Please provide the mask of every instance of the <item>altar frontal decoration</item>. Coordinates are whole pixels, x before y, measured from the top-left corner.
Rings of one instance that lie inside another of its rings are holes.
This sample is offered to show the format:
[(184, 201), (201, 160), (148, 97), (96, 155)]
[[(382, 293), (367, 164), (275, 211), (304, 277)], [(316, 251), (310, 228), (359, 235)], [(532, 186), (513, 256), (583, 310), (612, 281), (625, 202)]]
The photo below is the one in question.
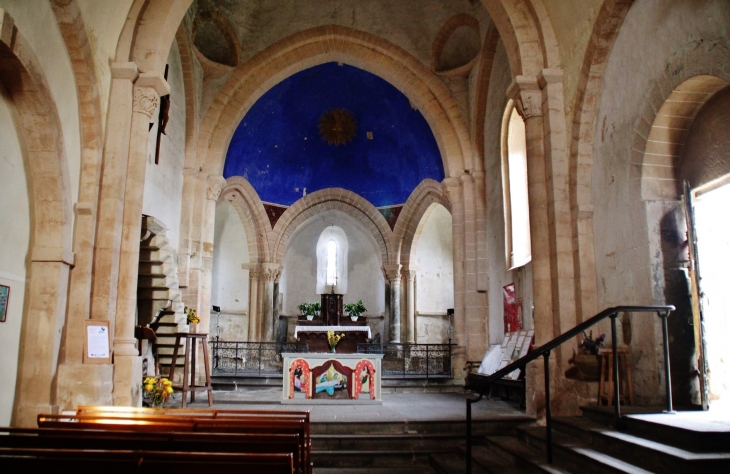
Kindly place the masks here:
[(284, 361), (283, 369), (285, 381), (282, 394), (282, 403), (323, 404), (381, 404), (381, 370), (382, 354), (363, 354), (351, 353), (334, 355), (325, 353), (283, 353)]

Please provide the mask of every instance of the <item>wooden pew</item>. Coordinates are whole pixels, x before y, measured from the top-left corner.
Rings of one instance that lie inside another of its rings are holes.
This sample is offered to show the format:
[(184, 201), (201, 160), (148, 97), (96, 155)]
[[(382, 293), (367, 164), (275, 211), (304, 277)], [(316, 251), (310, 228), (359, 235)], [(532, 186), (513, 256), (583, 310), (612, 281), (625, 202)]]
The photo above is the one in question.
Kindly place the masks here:
[(278, 453), (271, 454), (255, 453), (216, 453), (144, 450), (110, 450), (39, 448), (0, 448), (0, 464), (4, 472), (13, 473), (43, 472), (122, 473), (140, 472), (140, 473), (169, 471), (178, 474), (195, 474), (223, 468), (229, 468), (248, 473), (267, 474), (289, 474), (295, 471), (292, 454)]
[[(83, 430), (100, 430), (120, 432), (179, 432), (247, 434), (256, 435), (265, 439), (271, 435), (282, 434), (296, 435), (297, 441), (296, 446), (290, 447), (295, 459), (295, 466), (298, 472), (310, 473), (312, 468), (311, 459), (311, 441), (309, 430), (309, 414), (305, 412), (271, 412), (228, 410), (220, 410), (218, 414), (210, 410), (203, 410), (199, 413), (185, 412), (173, 414), (159, 414), (158, 410), (133, 409), (131, 413), (125, 413), (121, 410), (109, 410), (115, 412), (107, 414), (57, 415), (38, 415), (38, 427), (45, 428)], [(89, 411), (80, 410), (85, 414)]]

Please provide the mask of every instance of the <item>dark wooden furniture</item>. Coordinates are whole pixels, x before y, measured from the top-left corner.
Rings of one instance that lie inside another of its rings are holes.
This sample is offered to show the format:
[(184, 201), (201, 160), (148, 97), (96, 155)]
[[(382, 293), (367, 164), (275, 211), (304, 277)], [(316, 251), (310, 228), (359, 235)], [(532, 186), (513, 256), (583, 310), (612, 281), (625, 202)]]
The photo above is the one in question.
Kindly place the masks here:
[[(191, 403), (195, 401), (195, 391), (207, 391), (209, 407), (213, 407), (212, 389), (208, 349), (207, 344), (207, 334), (199, 333), (181, 333), (179, 332), (175, 334), (176, 339), (170, 368), (169, 379), (174, 383), (174, 376), (181, 339), (185, 339), (185, 351), (183, 369), (183, 376), (182, 385), (173, 385), (173, 390), (179, 390), (182, 394), (182, 407), (186, 408), (187, 394), (189, 391), (191, 395)], [(196, 385), (195, 371), (196, 369), (196, 348), (199, 341), (202, 346), (202, 350), (204, 358), (205, 380), (205, 385)]]
[[(300, 342), (307, 343), (309, 352), (317, 353), (330, 352), (330, 348), (328, 342), (326, 332), (317, 332), (299, 331), (298, 338)], [(336, 349), (336, 353), (356, 353), (358, 343), (365, 343), (369, 342), (366, 331), (361, 331), (353, 332), (346, 332), (346, 337), (337, 344)], [(351, 324), (351, 326), (365, 326), (364, 322), (361, 324)]]
[(343, 295), (339, 294), (321, 294), (321, 314), (324, 321), (324, 325), (340, 325), (340, 322), (343, 318)]

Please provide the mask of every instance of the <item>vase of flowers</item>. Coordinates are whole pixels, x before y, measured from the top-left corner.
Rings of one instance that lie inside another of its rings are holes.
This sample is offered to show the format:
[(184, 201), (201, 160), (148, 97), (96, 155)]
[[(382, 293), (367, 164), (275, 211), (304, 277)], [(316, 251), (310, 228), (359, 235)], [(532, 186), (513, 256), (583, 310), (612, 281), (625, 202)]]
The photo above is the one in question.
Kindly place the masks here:
[(359, 317), (367, 311), (361, 299), (356, 303), (348, 303), (343, 306), (344, 311), (349, 315), (352, 321), (357, 321)]
[(169, 379), (160, 377), (145, 377), (143, 384), (143, 397), (155, 408), (160, 408), (164, 406), (173, 392), (172, 383)]
[(591, 330), (587, 335), (584, 330), (583, 334), (583, 338), (579, 346), (580, 351), (584, 354), (597, 355), (599, 351), (600, 347), (603, 347), (605, 339), (605, 334), (601, 334), (598, 337), (594, 338)]
[(328, 330), (327, 333), (327, 338), (331, 353), (336, 353), (336, 347), (340, 340), (344, 338), (345, 334), (343, 333), (339, 335), (336, 335), (333, 330)]
[(201, 321), (197, 314), (197, 310), (187, 306), (186, 305), (184, 311), (187, 318), (187, 323), (190, 327), (189, 333), (197, 333), (197, 324)]

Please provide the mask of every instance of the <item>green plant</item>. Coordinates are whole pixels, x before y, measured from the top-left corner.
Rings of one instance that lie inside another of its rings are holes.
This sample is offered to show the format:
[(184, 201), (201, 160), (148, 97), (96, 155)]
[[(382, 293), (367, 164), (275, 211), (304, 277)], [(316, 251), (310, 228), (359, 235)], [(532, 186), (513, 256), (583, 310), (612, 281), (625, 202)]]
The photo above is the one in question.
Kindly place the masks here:
[(307, 316), (314, 316), (321, 311), (321, 302), (309, 303), (306, 302), (299, 305), (298, 308), (302, 315)]
[(345, 312), (351, 317), (358, 317), (367, 311), (361, 299), (356, 303), (348, 303), (343, 306)]

